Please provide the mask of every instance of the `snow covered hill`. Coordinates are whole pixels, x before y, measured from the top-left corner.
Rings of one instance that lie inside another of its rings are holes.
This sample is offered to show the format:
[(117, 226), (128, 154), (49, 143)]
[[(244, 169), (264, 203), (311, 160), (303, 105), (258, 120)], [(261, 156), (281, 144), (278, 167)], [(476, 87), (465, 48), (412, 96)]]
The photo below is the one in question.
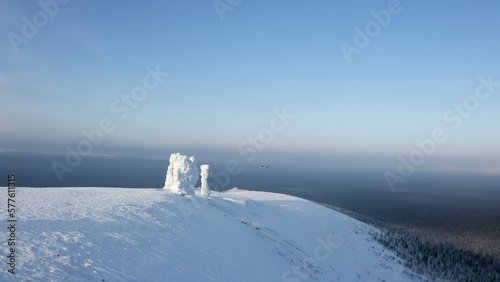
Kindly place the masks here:
[(15, 274), (8, 273), (9, 231), (7, 221), (7, 188), (3, 188), (0, 198), (5, 208), (1, 218), (4, 226), (0, 231), (2, 269), (0, 280), (85, 281), (383, 281), (410, 281), (422, 279), (403, 266), (401, 261), (378, 243), (370, 239), (369, 232), (375, 232), (373, 228), (345, 215), (317, 204), (298, 198), (280, 194), (245, 191), (234, 189), (225, 193), (214, 192), (207, 198), (196, 196), (181, 196), (163, 189), (91, 188), (16, 188), (16, 257)]

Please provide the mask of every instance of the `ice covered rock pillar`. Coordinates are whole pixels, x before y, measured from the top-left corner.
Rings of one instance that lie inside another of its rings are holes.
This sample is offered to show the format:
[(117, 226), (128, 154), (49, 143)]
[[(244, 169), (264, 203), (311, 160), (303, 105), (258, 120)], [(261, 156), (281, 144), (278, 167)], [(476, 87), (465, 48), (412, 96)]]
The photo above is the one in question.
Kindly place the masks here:
[(201, 165), (201, 196), (209, 196), (211, 192), (208, 183), (209, 169), (209, 165), (207, 164), (203, 164), (205, 165)]
[(188, 157), (179, 153), (175, 153), (170, 155), (170, 163), (167, 170), (166, 180), (165, 185), (163, 189), (167, 189), (175, 193), (183, 195), (189, 195), (194, 196), (195, 194), (194, 189), (199, 177), (199, 170), (197, 167), (197, 163), (194, 157)]

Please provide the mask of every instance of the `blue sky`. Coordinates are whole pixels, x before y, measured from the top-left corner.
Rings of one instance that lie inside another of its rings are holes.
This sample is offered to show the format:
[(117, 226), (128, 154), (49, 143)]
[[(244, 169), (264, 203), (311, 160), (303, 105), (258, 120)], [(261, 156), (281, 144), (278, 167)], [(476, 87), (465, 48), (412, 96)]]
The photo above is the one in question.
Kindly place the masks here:
[[(74, 146), (85, 138), (81, 131), (97, 129), (101, 120), (109, 118), (116, 128), (112, 133), (104, 134), (104, 141), (93, 149), (93, 153), (125, 155), (134, 150), (148, 152), (152, 155), (171, 150), (223, 151), (236, 154), (241, 143), (268, 127), (274, 115), (273, 109), (285, 109), (296, 117), (268, 143), (262, 153), (376, 156), (386, 156), (389, 161), (383, 165), (395, 166), (399, 154), (406, 155), (416, 149), (414, 141), (429, 138), (434, 128), (444, 128), (449, 139), (437, 148), (434, 158), (447, 157), (451, 160), (439, 165), (444, 168), (456, 167), (453, 157), (466, 157), (474, 160), (473, 168), (494, 169), (500, 167), (499, 156), (500, 87), (476, 107), (457, 129), (450, 127), (455, 123), (443, 121), (443, 113), (476, 92), (480, 76), (500, 82), (500, 36), (498, 32), (500, 3), (493, 1), (401, 1), (397, 4), (391, 1), (294, 1), (285, 3), (276, 1), (242, 1), (220, 17), (212, 1), (72, 1), (64, 5), (53, 1), (40, 1), (44, 3), (57, 3), (58, 11), (29, 39), (22, 34), (24, 16), (32, 23), (43, 9), (37, 1), (1, 1), (0, 84), (0, 148), (34, 152), (65, 153), (65, 146)], [(169, 73), (123, 121), (111, 108), (113, 102), (142, 84), (148, 66)], [(339, 46), (343, 41), (354, 46), (355, 26), (362, 30), (374, 19), (370, 12), (388, 10), (388, 5), (398, 5), (398, 11), (358, 54), (353, 54), (349, 64)], [(26, 42), (13, 47), (12, 33), (25, 38)], [(239, 2), (219, 1), (226, 5)]]

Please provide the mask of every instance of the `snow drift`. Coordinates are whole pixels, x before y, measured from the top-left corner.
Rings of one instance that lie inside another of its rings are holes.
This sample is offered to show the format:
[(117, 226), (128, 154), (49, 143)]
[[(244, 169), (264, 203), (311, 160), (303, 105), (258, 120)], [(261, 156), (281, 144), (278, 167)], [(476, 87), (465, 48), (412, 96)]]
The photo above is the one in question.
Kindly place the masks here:
[[(212, 192), (209, 198), (199, 197), (201, 190), (196, 188), (194, 197), (183, 197), (166, 189), (86, 188), (17, 188), (18, 210), (18, 241), (16, 253), (19, 262), (14, 275), (2, 270), (0, 281), (7, 281), (15, 277), (17, 281), (282, 281), (375, 281), (384, 279), (388, 281), (406, 281), (418, 278), (403, 266), (393, 253), (371, 239), (369, 232), (377, 232), (374, 228), (338, 212), (305, 200), (280, 194), (234, 190), (228, 193)], [(1, 228), (0, 238), (4, 238), (0, 250), (0, 255), (5, 263), (8, 250), (6, 228)], [(6, 203), (6, 193), (0, 193), (0, 201)], [(2, 213), (4, 224), (7, 213)]]

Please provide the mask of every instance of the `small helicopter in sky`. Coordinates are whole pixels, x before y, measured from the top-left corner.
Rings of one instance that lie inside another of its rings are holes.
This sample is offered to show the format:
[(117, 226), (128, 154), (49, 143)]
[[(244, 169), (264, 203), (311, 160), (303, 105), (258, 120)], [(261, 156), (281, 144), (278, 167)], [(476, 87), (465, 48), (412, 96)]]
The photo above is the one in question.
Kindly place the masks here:
[(260, 169), (265, 169), (270, 168), (270, 165), (262, 165), (261, 164)]

